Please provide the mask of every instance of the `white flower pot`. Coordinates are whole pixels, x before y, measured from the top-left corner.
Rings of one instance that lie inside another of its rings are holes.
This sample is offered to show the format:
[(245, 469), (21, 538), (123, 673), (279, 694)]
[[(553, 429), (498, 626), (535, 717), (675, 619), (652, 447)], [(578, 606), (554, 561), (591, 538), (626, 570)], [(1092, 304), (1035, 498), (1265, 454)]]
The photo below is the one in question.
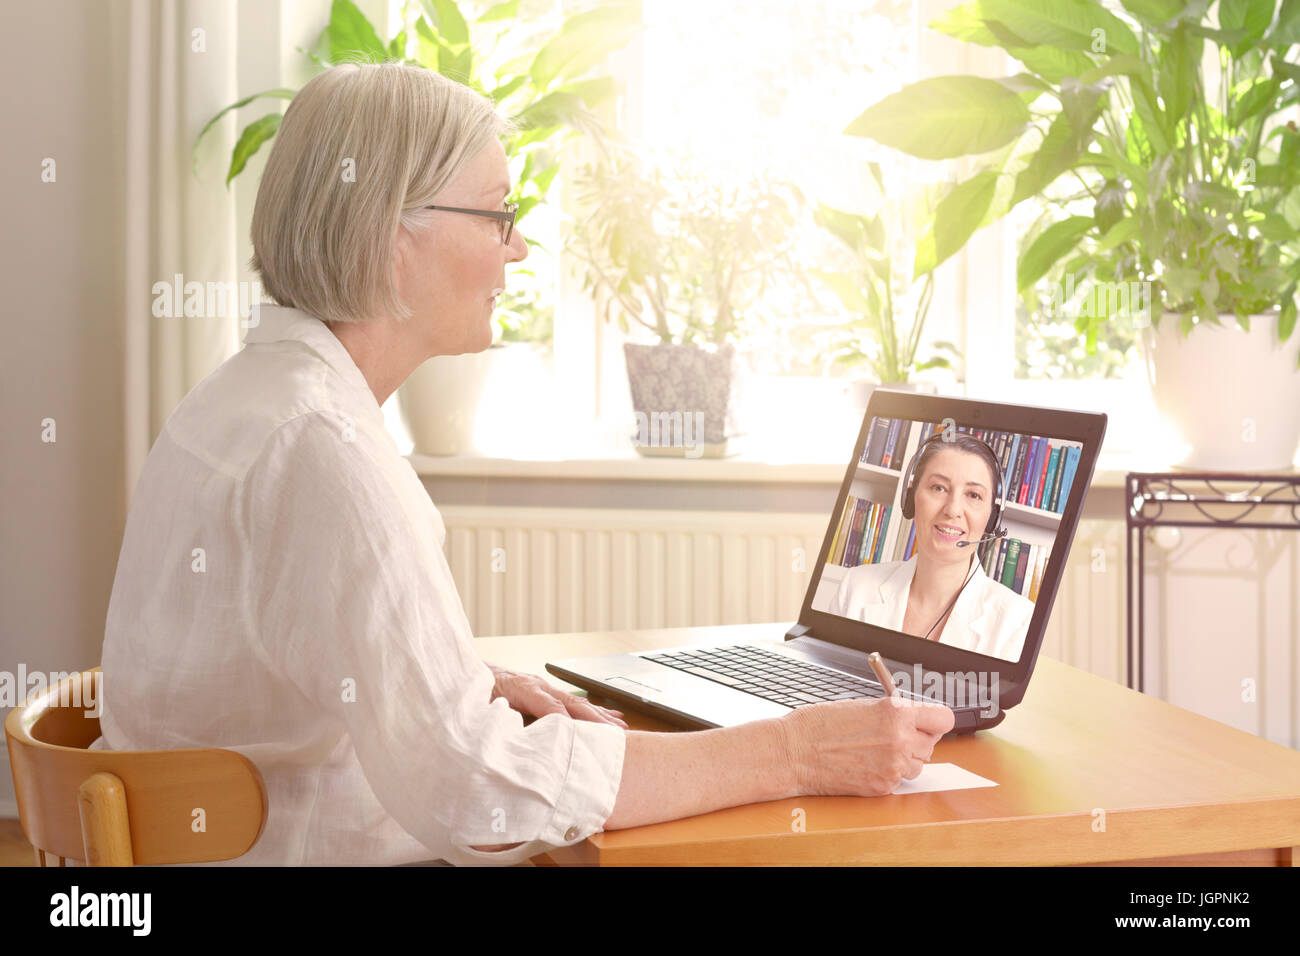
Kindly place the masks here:
[(1181, 315), (1165, 313), (1157, 328), (1145, 327), (1140, 335), (1154, 404), (1166, 427), (1186, 444), (1186, 452), (1174, 463), (1183, 468), (1205, 471), (1261, 472), (1289, 470), (1300, 443), (1300, 373), (1296, 370), (1300, 349), (1300, 332), (1293, 332), (1287, 342), (1277, 342), (1277, 314), (1250, 316), (1250, 331), (1242, 329), (1234, 315), (1220, 315), (1221, 326), (1199, 322), (1185, 338), (1179, 330)]
[(516, 390), (509, 387), (513, 379), (516, 384), (535, 375), (536, 349), (526, 344), (496, 344), (483, 352), (452, 356), (436, 356), (421, 364), (398, 389), (401, 417), (411, 437), (414, 453), (441, 456), (475, 453), (482, 450), (479, 432), (492, 411), (487, 400), (494, 392), (504, 389), (513, 395)]

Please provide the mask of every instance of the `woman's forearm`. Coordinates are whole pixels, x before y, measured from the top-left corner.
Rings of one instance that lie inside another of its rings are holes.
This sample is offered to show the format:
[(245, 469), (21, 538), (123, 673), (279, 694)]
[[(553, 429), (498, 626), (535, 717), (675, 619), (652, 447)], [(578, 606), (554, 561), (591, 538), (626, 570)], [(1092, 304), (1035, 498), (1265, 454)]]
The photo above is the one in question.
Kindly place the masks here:
[(608, 831), (677, 819), (724, 808), (796, 796), (795, 771), (786, 738), (786, 728), (777, 717), (732, 727), (688, 733), (627, 732), (622, 776), (613, 811), (603, 826)]

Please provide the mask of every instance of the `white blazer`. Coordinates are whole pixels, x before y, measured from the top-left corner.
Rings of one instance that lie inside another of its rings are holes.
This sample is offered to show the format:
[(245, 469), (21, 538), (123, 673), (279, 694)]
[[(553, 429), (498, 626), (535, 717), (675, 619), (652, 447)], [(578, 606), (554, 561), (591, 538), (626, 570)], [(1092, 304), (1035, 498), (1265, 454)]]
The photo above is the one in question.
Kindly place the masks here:
[[(961, 593), (941, 634), (940, 643), (1011, 661), (1019, 659), (1034, 608), (1034, 603), (987, 576), (977, 559), (974, 575)], [(857, 566), (846, 571), (828, 608), (828, 612), (901, 632), (916, 564), (915, 556), (909, 560)]]

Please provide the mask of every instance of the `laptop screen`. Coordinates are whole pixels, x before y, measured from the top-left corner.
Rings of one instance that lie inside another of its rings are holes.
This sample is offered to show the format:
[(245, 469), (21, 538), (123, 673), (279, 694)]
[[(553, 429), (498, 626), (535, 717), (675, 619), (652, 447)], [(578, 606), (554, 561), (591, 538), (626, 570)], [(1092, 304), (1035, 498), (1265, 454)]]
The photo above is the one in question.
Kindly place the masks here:
[(1086, 486), (1095, 449), (1079, 472), (1084, 442), (1054, 435), (976, 427), (950, 418), (934, 421), (872, 416), (842, 504), (833, 526), (831, 543), (811, 605), (813, 610), (1011, 662), (1019, 661), (1049, 560), (1057, 548), (1068, 549), (1072, 533), (1061, 534), (1066, 506), (1077, 479)]

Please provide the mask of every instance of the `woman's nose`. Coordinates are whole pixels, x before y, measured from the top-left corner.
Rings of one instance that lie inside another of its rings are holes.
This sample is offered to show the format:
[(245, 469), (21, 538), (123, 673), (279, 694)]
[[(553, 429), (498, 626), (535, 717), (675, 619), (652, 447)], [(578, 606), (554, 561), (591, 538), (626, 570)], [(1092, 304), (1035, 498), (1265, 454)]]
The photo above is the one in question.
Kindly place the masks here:
[(510, 253), (508, 257), (507, 261), (516, 262), (526, 259), (529, 253), (528, 245), (521, 231), (515, 227), (508, 248)]

